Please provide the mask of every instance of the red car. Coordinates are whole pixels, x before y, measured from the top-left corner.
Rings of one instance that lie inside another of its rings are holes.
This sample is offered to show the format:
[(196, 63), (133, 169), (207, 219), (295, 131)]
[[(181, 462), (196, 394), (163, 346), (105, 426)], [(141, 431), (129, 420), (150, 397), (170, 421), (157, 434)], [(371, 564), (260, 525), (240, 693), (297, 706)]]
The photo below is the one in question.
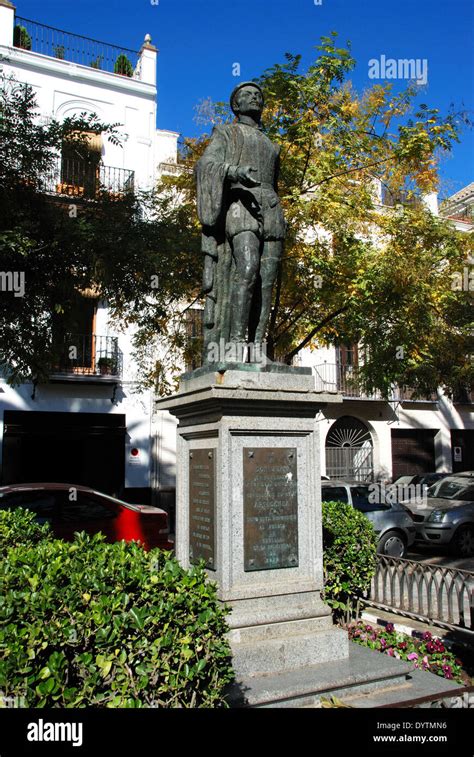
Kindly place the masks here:
[(168, 516), (164, 510), (152, 506), (130, 504), (111, 496), (83, 486), (63, 483), (25, 483), (0, 487), (0, 510), (22, 507), (35, 512), (37, 521), (41, 523), (49, 522), (55, 536), (68, 541), (72, 540), (75, 532), (84, 531), (90, 534), (101, 532), (106, 536), (107, 543), (121, 540), (130, 541), (136, 540), (142, 542), (146, 550), (156, 547), (167, 550), (173, 549), (174, 545), (168, 539)]

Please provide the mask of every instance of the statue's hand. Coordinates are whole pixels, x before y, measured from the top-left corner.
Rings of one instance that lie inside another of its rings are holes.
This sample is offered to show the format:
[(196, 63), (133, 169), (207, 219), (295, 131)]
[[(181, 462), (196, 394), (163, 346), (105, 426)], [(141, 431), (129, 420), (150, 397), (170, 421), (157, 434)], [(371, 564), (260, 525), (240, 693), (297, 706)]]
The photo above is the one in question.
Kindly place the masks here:
[(234, 182), (243, 184), (245, 186), (252, 187), (257, 186), (261, 183), (251, 175), (256, 172), (256, 169), (248, 165), (240, 166), (230, 167), (228, 174), (230, 179)]

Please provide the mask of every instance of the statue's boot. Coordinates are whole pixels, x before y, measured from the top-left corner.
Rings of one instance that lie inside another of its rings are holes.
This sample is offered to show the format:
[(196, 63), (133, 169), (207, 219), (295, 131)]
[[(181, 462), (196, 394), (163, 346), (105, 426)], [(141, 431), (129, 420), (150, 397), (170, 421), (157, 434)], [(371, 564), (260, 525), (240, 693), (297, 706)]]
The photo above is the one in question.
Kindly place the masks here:
[(233, 342), (245, 342), (249, 317), (251, 301), (251, 296), (246, 283), (239, 282), (233, 287), (231, 307), (231, 327), (230, 340)]

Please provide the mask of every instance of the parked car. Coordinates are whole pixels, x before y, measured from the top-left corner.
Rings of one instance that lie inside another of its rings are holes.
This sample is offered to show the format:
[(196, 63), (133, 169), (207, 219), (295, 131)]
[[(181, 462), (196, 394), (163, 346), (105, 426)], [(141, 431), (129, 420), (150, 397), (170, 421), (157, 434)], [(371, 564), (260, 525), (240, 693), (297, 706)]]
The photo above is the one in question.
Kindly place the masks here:
[(470, 557), (474, 555), (474, 478), (464, 473), (460, 475), (451, 475), (435, 483), (428, 489), (426, 503), (421, 506), (414, 505), (410, 502), (405, 503), (412, 513), (416, 528), (416, 541), (426, 544), (448, 546), (454, 553), (464, 557)]
[(391, 503), (384, 501), (374, 501), (372, 485), (358, 481), (350, 482), (332, 480), (328, 482), (323, 481), (321, 485), (322, 491), (322, 501), (340, 501), (348, 503), (361, 512), (371, 521), (378, 536), (378, 545), (377, 552), (384, 555), (398, 557), (404, 557), (408, 547), (412, 545), (415, 539), (415, 527), (410, 512), (398, 503)]
[(401, 476), (395, 479), (389, 486), (392, 487), (403, 487), (411, 485), (428, 487), (437, 481), (451, 474), (447, 473), (433, 472), (431, 473), (425, 473)]
[(147, 550), (156, 547), (169, 550), (174, 546), (168, 539), (168, 516), (164, 510), (152, 506), (131, 504), (84, 486), (61, 483), (26, 483), (0, 487), (0, 510), (22, 507), (32, 511), (36, 514), (36, 520), (41, 523), (49, 522), (55, 536), (68, 541), (72, 540), (75, 532), (84, 531), (90, 534), (102, 532), (108, 542), (140, 540)]

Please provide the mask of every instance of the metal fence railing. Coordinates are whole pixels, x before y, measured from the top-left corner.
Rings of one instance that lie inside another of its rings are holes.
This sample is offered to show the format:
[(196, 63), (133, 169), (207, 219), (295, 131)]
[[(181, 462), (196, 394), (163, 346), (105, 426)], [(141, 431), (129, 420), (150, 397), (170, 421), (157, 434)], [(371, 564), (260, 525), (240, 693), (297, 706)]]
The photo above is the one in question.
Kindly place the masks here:
[(378, 555), (376, 572), (372, 584), (369, 596), (363, 600), (365, 604), (450, 629), (461, 629), (474, 631), (474, 572), (398, 558)]
[(58, 59), (101, 70), (128, 76), (132, 76), (137, 63), (138, 53), (130, 49), (113, 45), (90, 38), (68, 32), (21, 17), (15, 16), (14, 45), (20, 48)]

